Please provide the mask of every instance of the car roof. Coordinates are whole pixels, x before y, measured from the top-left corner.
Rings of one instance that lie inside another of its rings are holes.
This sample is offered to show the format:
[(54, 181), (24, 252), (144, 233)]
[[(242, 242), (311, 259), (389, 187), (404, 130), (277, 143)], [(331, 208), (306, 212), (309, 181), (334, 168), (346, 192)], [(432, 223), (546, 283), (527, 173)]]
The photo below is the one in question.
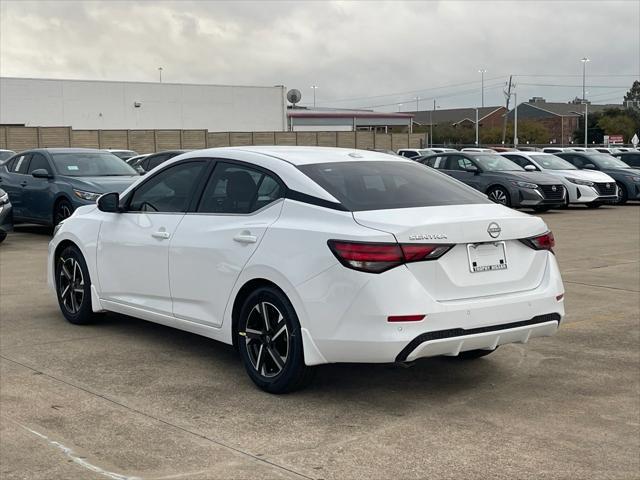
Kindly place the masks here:
[(102, 149), (86, 148), (78, 148), (61, 147), (57, 148), (40, 148), (28, 149), (19, 153), (37, 152), (60, 153), (86, 153), (90, 152), (95, 153), (101, 153), (106, 151)]
[(387, 161), (400, 162), (404, 161), (414, 163), (412, 160), (401, 157), (390, 159), (389, 154), (368, 150), (334, 147), (288, 146), (245, 146), (241, 147), (223, 147), (192, 151), (189, 155), (180, 157), (185, 158), (208, 156), (215, 156), (227, 154), (250, 153), (257, 154), (281, 160), (294, 165), (302, 165), (323, 163), (356, 161)]

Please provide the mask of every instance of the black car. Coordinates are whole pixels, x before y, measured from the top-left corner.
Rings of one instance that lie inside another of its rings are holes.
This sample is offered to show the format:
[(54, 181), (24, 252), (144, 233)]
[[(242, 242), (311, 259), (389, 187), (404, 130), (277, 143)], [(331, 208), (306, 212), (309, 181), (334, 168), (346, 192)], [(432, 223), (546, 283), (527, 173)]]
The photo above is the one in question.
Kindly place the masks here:
[(4, 190), (0, 188), (0, 243), (4, 241), (7, 235), (7, 232), (13, 231), (12, 214), (12, 206), (10, 202), (8, 194)]
[(618, 204), (623, 204), (630, 200), (640, 200), (640, 171), (630, 166), (619, 159), (608, 154), (585, 152), (563, 152), (555, 154), (580, 169), (598, 170), (607, 174), (615, 180), (618, 187)]
[(640, 168), (640, 151), (630, 151), (626, 152), (617, 152), (611, 155), (617, 158), (633, 168)]
[(564, 204), (566, 192), (562, 183), (555, 177), (537, 172), (527, 172), (521, 167), (505, 157), (493, 153), (457, 152), (438, 154), (418, 158), (419, 162), (442, 171), (486, 194), (494, 202), (513, 207), (528, 207), (540, 212), (545, 211)]
[(132, 166), (141, 174), (143, 174), (151, 170), (157, 166), (178, 155), (191, 151), (192, 150), (167, 150), (157, 153), (151, 154), (140, 160)]

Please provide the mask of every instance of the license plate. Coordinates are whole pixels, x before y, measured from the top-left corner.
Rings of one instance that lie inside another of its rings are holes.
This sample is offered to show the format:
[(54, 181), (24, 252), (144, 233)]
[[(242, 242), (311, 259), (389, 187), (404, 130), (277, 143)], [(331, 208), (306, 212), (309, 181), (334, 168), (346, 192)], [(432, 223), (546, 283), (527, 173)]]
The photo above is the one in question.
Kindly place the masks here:
[(467, 246), (470, 269), (472, 273), (483, 272), (507, 269), (506, 248), (504, 242), (493, 242), (487, 243), (468, 244)]

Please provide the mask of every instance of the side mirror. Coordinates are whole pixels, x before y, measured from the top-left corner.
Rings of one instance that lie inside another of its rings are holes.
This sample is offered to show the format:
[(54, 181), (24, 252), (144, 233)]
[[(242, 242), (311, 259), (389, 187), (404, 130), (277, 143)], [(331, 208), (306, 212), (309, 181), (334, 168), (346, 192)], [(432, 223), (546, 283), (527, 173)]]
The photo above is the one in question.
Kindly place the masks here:
[(529, 165), (525, 165), (524, 170), (529, 171), (535, 171), (537, 170), (535, 166), (528, 164)]
[(582, 168), (592, 170), (596, 170), (596, 166), (593, 164), (587, 164)]
[(35, 178), (41, 178), (48, 179), (53, 178), (53, 174), (52, 176), (46, 169), (37, 169), (32, 172), (32, 176)]
[(104, 194), (98, 198), (97, 203), (98, 208), (100, 211), (112, 213), (120, 213), (119, 202), (119, 193), (115, 192)]
[(478, 167), (474, 166), (468, 166), (470, 167), (466, 167), (465, 170), (467, 172), (477, 174), (479, 173), (479, 171)]

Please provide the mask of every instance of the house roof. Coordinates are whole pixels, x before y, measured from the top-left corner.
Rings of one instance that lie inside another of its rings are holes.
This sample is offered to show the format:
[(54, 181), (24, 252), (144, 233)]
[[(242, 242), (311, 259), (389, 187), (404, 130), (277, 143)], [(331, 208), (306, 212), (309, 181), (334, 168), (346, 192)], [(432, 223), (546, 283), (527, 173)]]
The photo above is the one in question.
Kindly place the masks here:
[(401, 112), (403, 113), (385, 112), (378, 112), (370, 110), (340, 109), (318, 108), (300, 108), (293, 109), (289, 108), (287, 111), (287, 116), (297, 118), (382, 118), (405, 119), (409, 119), (413, 117), (413, 113)]
[[(449, 124), (454, 125), (466, 120), (475, 123), (476, 108), (457, 108), (455, 109), (440, 109), (433, 111), (420, 111), (408, 112), (414, 114), (414, 122), (425, 125), (429, 125), (433, 119), (433, 124)], [(501, 110), (507, 111), (504, 107), (499, 106), (478, 107), (478, 119), (480, 121), (495, 112)]]
[[(559, 116), (567, 117), (583, 116), (584, 106), (581, 104), (571, 103), (549, 102), (544, 101), (542, 102), (524, 102), (518, 105), (520, 109), (524, 105), (525, 105)], [(588, 112), (596, 112), (612, 108), (622, 108), (622, 105), (616, 104), (588, 104)], [(510, 116), (513, 115), (513, 110), (510, 111)]]

